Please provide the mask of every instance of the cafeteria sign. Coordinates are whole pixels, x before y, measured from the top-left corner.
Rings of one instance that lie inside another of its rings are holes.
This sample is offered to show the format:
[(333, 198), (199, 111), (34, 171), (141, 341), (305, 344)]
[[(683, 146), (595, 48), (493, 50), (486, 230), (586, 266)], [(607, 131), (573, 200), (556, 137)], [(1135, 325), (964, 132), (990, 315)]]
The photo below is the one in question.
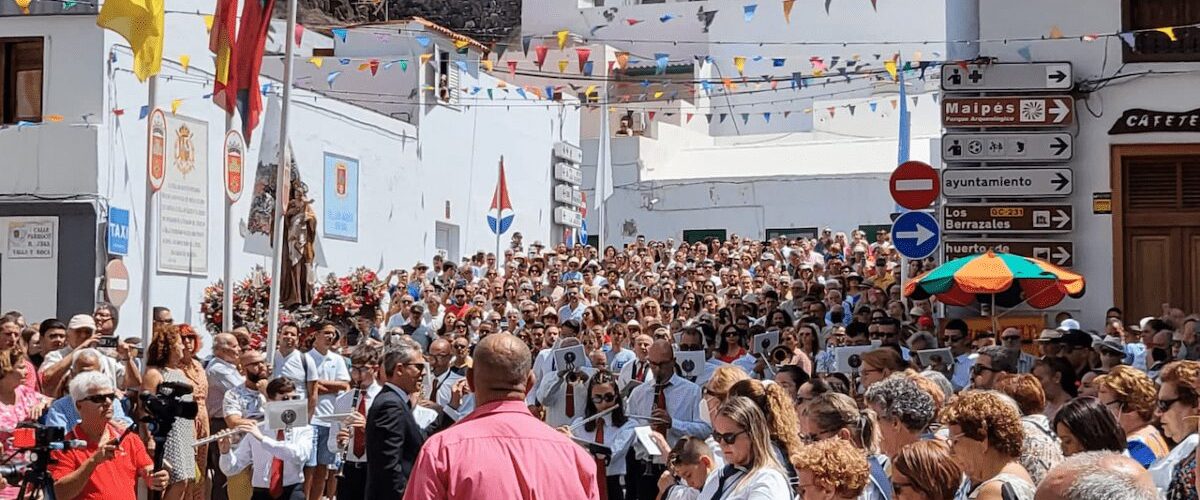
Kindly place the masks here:
[(1140, 109), (1131, 109), (1126, 111), (1114, 124), (1108, 133), (1111, 135), (1158, 132), (1200, 132), (1200, 108), (1189, 111), (1179, 112), (1155, 111)]

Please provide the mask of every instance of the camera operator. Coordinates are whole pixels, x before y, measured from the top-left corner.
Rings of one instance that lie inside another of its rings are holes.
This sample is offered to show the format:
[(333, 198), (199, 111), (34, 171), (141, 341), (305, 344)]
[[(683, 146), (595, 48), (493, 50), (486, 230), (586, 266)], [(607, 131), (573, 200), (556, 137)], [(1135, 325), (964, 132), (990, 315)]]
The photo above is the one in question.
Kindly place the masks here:
[[(68, 392), (52, 403), (46, 413), (44, 423), (49, 426), (61, 427), (65, 429), (73, 428), (78, 422), (80, 418), (74, 402)], [(102, 373), (103, 355), (97, 350), (90, 348), (75, 350), (71, 355), (72, 361), (71, 367), (64, 379), (67, 383), (77, 375), (86, 372), (93, 372)], [(123, 406), (117, 403), (114, 407), (114, 421), (123, 426), (131, 425), (132, 421), (124, 411)]]
[[(269, 432), (266, 422), (258, 424), (248, 423), (240, 424), (237, 428), (246, 433), (234, 451), (228, 437), (218, 440), (218, 446), (221, 453), (220, 467), (227, 476), (233, 476), (248, 466), (252, 467), (253, 500), (283, 499), (298, 500), (305, 498), (302, 486), (304, 481), (304, 467), (312, 451), (313, 443), (313, 428), (307, 425), (293, 427), (288, 432), (281, 429), (272, 434), (274, 438), (264, 436), (264, 431)], [(266, 391), (270, 401), (286, 401), (298, 398), (295, 385), (288, 377), (274, 378), (267, 386)]]
[(98, 372), (84, 372), (74, 376), (69, 387), (82, 421), (64, 437), (69, 440), (86, 440), (87, 447), (51, 451), (51, 457), (54, 462), (50, 467), (50, 472), (55, 481), (54, 488), (56, 497), (63, 500), (79, 499), (132, 500), (137, 498), (136, 485), (139, 477), (145, 480), (150, 490), (161, 491), (166, 487), (168, 480), (167, 470), (153, 471), (153, 462), (137, 435), (123, 435), (124, 430), (112, 421), (117, 394), (110, 378)]
[[(42, 386), (44, 391), (51, 392), (60, 385), (72, 362), (71, 353), (78, 349), (99, 347), (101, 337), (97, 332), (97, 326), (94, 318), (87, 314), (79, 314), (72, 317), (67, 327), (67, 345), (58, 350), (46, 352), (39, 370), (43, 377)], [(112, 379), (115, 387), (137, 387), (139, 383), (140, 369), (134, 364), (136, 357), (130, 355), (130, 345), (126, 342), (119, 342), (115, 348), (120, 361), (107, 355), (103, 357), (101, 371)]]

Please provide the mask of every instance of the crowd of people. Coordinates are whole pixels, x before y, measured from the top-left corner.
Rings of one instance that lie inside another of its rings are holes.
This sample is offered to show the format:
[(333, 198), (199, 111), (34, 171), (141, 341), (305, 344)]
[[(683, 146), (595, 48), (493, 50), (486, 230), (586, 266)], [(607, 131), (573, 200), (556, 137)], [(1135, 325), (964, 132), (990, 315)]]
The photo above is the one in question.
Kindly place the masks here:
[[(382, 308), (361, 311), (354, 324), (280, 325), (272, 353), (259, 352), (245, 326), (211, 335), (211, 355), (201, 359), (206, 337), (157, 307), (151, 343), (105, 340), (136, 335), (118, 329), (118, 309), (103, 303), (90, 313), (31, 324), (16, 310), (0, 317), (0, 452), (27, 460), (7, 439), (26, 421), (60, 428), (77, 444), (53, 452), (49, 471), (57, 498), (133, 499), (139, 479), (168, 499), (667, 499), (1003, 499), (1196, 499), (1197, 416), (1200, 405), (1200, 317), (1165, 305), (1161, 316), (1133, 320), (1114, 307), (1105, 313), (1103, 331), (1090, 331), (1064, 312), (1034, 339), (1015, 329), (973, 332), (963, 320), (938, 318), (936, 299), (913, 301), (900, 296), (900, 265), (913, 277), (932, 263), (901, 260), (884, 233), (836, 233), (827, 229), (814, 239), (650, 241), (641, 238), (621, 249), (524, 244), (518, 233), (502, 256), (479, 253), (457, 264), (442, 258), (390, 273)], [(137, 395), (160, 393), (163, 387), (182, 387), (197, 413), (173, 415), (168, 435), (153, 437), (141, 421), (151, 412)], [(271, 409), (300, 404), (307, 418), (281, 426), (268, 417)], [(17, 497), (17, 478), (8, 476), (0, 500)]]

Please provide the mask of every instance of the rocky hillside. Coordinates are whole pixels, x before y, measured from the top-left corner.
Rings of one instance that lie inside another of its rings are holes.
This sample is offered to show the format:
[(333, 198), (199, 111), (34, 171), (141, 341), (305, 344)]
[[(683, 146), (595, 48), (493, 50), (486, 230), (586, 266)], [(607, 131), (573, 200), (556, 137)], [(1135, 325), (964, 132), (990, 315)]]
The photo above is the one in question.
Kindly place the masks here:
[(299, 0), (301, 7), (298, 18), (300, 22), (311, 25), (342, 25), (400, 19), (413, 16), (420, 16), (486, 43), (507, 38), (519, 31), (521, 11), (521, 0), (378, 0)]

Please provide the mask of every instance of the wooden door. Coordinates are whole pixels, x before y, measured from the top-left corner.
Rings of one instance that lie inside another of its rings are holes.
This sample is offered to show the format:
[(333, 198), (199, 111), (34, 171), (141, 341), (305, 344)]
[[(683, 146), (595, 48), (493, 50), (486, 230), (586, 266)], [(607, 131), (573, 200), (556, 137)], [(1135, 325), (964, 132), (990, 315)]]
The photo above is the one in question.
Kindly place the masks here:
[(1200, 310), (1200, 154), (1154, 154), (1153, 146), (1146, 146), (1145, 154), (1129, 154), (1120, 156), (1120, 212), (1115, 214), (1119, 219), (1121, 279), (1117, 283), (1121, 288), (1116, 295), (1130, 322), (1142, 317), (1160, 315), (1163, 302), (1190, 312)]

